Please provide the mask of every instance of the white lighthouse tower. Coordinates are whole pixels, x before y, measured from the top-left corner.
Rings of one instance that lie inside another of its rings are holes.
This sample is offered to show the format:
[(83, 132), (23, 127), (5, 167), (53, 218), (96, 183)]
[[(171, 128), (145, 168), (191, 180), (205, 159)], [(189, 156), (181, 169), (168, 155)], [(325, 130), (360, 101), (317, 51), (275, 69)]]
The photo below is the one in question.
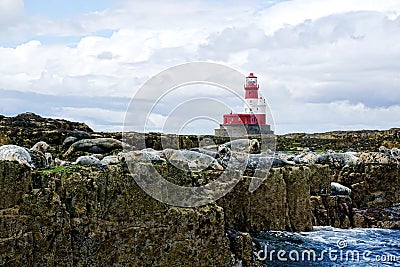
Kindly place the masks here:
[(245, 114), (254, 114), (257, 120), (258, 124), (262, 125), (266, 124), (266, 103), (265, 99), (261, 96), (259, 98), (258, 94), (259, 86), (257, 82), (257, 77), (252, 73), (250, 73), (246, 78), (246, 84), (244, 85), (245, 91), (245, 103), (244, 110)]

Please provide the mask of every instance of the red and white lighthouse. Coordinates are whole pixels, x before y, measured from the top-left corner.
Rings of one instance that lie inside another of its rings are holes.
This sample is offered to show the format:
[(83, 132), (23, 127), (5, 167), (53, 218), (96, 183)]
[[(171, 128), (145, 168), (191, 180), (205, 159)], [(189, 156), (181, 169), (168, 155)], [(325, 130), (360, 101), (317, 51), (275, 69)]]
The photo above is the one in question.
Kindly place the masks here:
[[(234, 114), (232, 113), (223, 115), (223, 124), (220, 125), (220, 129), (215, 130), (215, 135), (221, 135), (240, 136), (248, 134), (266, 134), (273, 133), (270, 129), (270, 125), (267, 124), (266, 107), (267, 107), (265, 99), (261, 96), (258, 95), (259, 87), (256, 76), (251, 72), (246, 78), (244, 87), (245, 91), (245, 96), (244, 113), (238, 113)], [(242, 132), (244, 128), (246, 132)]]

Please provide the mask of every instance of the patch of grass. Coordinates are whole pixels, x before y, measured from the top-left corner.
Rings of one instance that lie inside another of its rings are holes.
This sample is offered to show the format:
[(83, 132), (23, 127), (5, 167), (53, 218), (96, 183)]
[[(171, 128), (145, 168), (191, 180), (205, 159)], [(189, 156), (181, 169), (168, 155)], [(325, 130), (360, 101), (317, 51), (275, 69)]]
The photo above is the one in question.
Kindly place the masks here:
[(71, 165), (73, 166), (57, 166), (50, 168), (52, 169), (43, 170), (42, 173), (45, 174), (65, 173), (71, 173), (80, 169), (80, 167), (75, 165)]

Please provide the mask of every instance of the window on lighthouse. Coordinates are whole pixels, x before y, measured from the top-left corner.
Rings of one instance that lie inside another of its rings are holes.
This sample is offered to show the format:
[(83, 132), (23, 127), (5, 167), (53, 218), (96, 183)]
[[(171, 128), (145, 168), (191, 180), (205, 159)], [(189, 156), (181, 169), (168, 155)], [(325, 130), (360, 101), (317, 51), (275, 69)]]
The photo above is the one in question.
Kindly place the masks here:
[(257, 78), (247, 78), (247, 84), (249, 85), (253, 85), (257, 84)]

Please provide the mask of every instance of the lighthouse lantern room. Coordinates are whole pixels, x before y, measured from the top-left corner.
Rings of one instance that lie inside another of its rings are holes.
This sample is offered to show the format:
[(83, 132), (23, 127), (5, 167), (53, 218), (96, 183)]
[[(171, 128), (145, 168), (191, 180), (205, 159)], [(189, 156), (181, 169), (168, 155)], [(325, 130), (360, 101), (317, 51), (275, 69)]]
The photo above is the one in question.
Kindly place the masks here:
[(257, 81), (257, 77), (251, 72), (246, 78), (244, 87), (245, 93), (244, 113), (238, 113), (234, 114), (231, 112), (228, 114), (223, 115), (223, 124), (221, 124), (219, 129), (215, 129), (215, 135), (224, 136), (242, 136), (252, 134), (268, 134), (273, 133), (270, 129), (270, 125), (267, 124), (266, 109), (267, 105), (265, 99), (261, 96), (259, 96), (259, 85)]

